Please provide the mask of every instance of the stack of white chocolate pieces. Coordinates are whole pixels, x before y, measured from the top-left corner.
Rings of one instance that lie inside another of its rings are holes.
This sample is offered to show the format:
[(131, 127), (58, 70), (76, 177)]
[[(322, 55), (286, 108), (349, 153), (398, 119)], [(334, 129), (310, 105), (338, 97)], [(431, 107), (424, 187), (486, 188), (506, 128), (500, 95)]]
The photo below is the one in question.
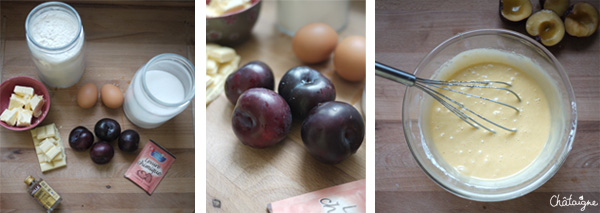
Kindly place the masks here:
[(241, 58), (240, 56), (236, 54), (235, 50), (229, 47), (225, 47), (214, 44), (207, 44), (206, 47), (207, 54), (206, 71), (207, 76), (206, 77), (206, 97), (207, 105), (219, 96), (223, 92), (224, 88), (225, 81), (229, 74), (237, 70), (240, 62)]
[(42, 172), (44, 172), (58, 168), (66, 166), (66, 158), (64, 146), (61, 139), (59, 132), (54, 123), (48, 125), (35, 128), (31, 130), (32, 137)]
[(25, 127), (31, 125), (32, 116), (37, 118), (42, 114), (41, 110), (44, 104), (43, 96), (35, 94), (33, 88), (29, 87), (19, 86), (15, 86), (13, 93), (10, 98), (9, 105), (7, 109), (3, 111), (0, 116), (0, 120), (7, 123), (8, 125), (13, 126)]

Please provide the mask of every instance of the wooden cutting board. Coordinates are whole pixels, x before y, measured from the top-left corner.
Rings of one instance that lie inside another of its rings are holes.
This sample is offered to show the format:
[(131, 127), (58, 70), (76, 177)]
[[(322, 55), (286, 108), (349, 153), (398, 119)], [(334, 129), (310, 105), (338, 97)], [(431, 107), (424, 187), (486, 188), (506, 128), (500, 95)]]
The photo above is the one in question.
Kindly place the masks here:
[[(68, 1), (79, 13), (83, 24), (86, 40), (85, 54), (86, 70), (81, 80), (74, 86), (64, 89), (49, 89), (51, 100), (50, 112), (42, 124), (56, 123), (62, 137), (67, 157), (67, 168), (41, 173), (29, 131), (19, 132), (10, 131), (4, 128), (0, 128), (0, 212), (22, 211), (27, 212), (39, 212), (43, 209), (26, 193), (27, 187), (22, 181), (29, 175), (46, 180), (64, 199), (57, 212), (73, 211), (78, 212), (100, 211), (109, 212), (125, 211), (164, 212), (178, 211), (191, 212), (194, 208), (195, 171), (193, 102), (179, 115), (156, 129), (141, 129), (129, 122), (121, 109), (112, 110), (98, 103), (92, 109), (81, 109), (76, 103), (76, 95), (80, 86), (90, 82), (100, 87), (105, 84), (115, 84), (125, 93), (135, 72), (151, 58), (162, 53), (176, 53), (194, 61), (194, 2), (90, 2)], [(69, 132), (76, 126), (84, 126), (92, 131), (96, 122), (105, 117), (112, 118), (120, 122), (122, 130), (133, 129), (139, 132), (141, 138), (139, 152), (149, 139), (153, 139), (174, 154), (177, 159), (151, 197), (123, 176), (137, 155), (121, 152), (114, 141), (115, 155), (110, 163), (103, 165), (96, 165), (90, 160), (89, 151), (75, 153), (68, 145)], [(39, 79), (25, 40), (24, 24), (27, 14), (39, 3), (29, 2), (10, 2), (4, 1), (0, 3), (1, 20), (0, 71), (2, 81), (14, 76), (24, 75)]]
[[(305, 149), (300, 136), (301, 121), (294, 121), (291, 132), (285, 140), (273, 147), (262, 149), (255, 149), (244, 145), (236, 138), (231, 127), (231, 114), (234, 107), (223, 94), (207, 107), (207, 134), (206, 138), (207, 154), (207, 212), (265, 212), (268, 203), (332, 186), (365, 178), (365, 145), (369, 140), (364, 141), (358, 152), (338, 165), (326, 165), (314, 159)], [(250, 40), (234, 48), (242, 58), (240, 65), (255, 60), (260, 60), (268, 64), (274, 72), (277, 84), (284, 73), (292, 67), (303, 65), (293, 54), (291, 46), (291, 37), (279, 32), (275, 27), (277, 2), (264, 0), (260, 15)], [(346, 102), (361, 110), (361, 99), (365, 82), (351, 83), (343, 80), (335, 73), (332, 60), (323, 63), (310, 66), (325, 75), (334, 83), (337, 95), (336, 100)], [(351, 1), (348, 26), (340, 34), (339, 38), (342, 39), (350, 35), (365, 35), (365, 1)]]
[[(556, 46), (549, 49), (566, 69), (575, 91), (579, 118), (576, 136), (570, 153), (566, 161), (555, 176), (535, 191), (519, 198), (503, 202), (488, 203), (471, 201), (457, 197), (441, 188), (425, 175), (414, 159), (405, 141), (402, 129), (402, 100), (405, 90), (404, 86), (380, 77), (376, 77), (376, 166), (376, 210), (383, 212), (396, 212), (400, 209), (409, 212), (469, 212), (482, 211), (505, 212), (548, 212), (561, 211), (580, 212), (581, 206), (559, 207), (550, 207), (550, 200), (553, 195), (570, 196), (577, 201), (581, 195), (586, 200), (600, 202), (600, 97), (600, 89), (598, 85), (600, 78), (600, 33), (596, 32), (591, 37), (579, 39), (566, 35), (564, 40)], [(376, 60), (383, 63), (411, 72), (425, 55), (440, 43), (460, 32), (488, 28), (499, 28), (510, 29), (525, 34), (524, 24), (512, 26), (504, 24), (500, 19), (498, 13), (498, 1), (447, 1), (427, 0), (416, 3), (407, 1), (379, 0), (376, 3)], [(587, 206), (585, 212), (600, 212), (600, 206)], [(599, 1), (587, 1), (600, 10)], [(538, 1), (531, 1), (535, 9), (539, 8)]]

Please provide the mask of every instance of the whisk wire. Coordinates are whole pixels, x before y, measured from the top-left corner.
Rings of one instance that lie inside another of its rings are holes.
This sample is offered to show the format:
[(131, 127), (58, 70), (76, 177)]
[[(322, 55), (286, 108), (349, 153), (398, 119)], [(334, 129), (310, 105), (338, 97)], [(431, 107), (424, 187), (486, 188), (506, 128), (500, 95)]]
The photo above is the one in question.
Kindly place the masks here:
[(452, 99), (437, 90), (441, 89), (445, 90), (488, 101), (506, 106), (519, 112), (519, 109), (511, 105), (483, 97), (463, 92), (449, 88), (448, 87), (453, 86), (490, 89), (497, 89), (506, 91), (512, 94), (521, 102), (521, 98), (513, 91), (504, 87), (488, 86), (492, 84), (503, 84), (510, 87), (513, 86), (507, 82), (497, 81), (443, 81), (418, 78), (412, 74), (394, 68), (378, 62), (375, 62), (375, 70), (377, 75), (403, 84), (407, 86), (414, 86), (423, 91), (429, 95), (468, 124), (477, 129), (481, 127), (490, 132), (495, 133), (496, 132), (482, 124), (465, 113), (464, 110), (495, 126), (510, 132), (515, 132), (518, 130), (507, 128), (484, 117), (474, 112), (466, 107), (462, 104)]
[[(519, 109), (511, 105), (501, 102), (497, 101), (487, 98), (464, 92), (436, 85), (428, 85), (437, 88), (442, 89), (453, 92), (476, 98), (477, 98), (488, 101), (498, 104), (503, 105), (507, 107), (511, 108), (518, 112), (519, 112)], [(485, 87), (483, 88), (495, 89), (497, 89), (493, 87)], [(520, 100), (519, 96), (517, 94), (517, 98)]]
[(463, 87), (478, 88), (497, 89), (506, 91), (512, 94), (517, 98), (520, 103), (521, 99), (518, 94), (517, 94), (513, 91), (507, 88), (501, 87), (489, 86), (473, 85), (476, 84), (484, 84), (488, 85), (496, 83), (497, 84), (502, 84), (506, 85), (510, 87), (513, 86), (509, 83), (500, 81), (442, 81), (427, 79), (417, 78), (417, 81), (421, 81), (431, 85), (457, 86)]
[(477, 128), (476, 126), (469, 122), (469, 120), (480, 126), (485, 129), (495, 134), (497, 132), (493, 130), (478, 122), (454, 106), (443, 99), (445, 99), (453, 103), (472, 114), (489, 123), (510, 132), (515, 132), (518, 130), (514, 129), (507, 128), (492, 121), (473, 111), (466, 107), (462, 104), (433, 89), (421, 84), (418, 82), (414, 85), (424, 90), (425, 91), (444, 106), (450, 110), (460, 118), (464, 121)]

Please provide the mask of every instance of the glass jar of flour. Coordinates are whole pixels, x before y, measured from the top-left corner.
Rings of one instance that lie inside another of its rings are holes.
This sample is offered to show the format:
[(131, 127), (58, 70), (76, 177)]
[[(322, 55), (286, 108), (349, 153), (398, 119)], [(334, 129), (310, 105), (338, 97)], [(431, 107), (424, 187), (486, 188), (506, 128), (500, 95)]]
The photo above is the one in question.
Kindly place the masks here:
[(137, 71), (132, 80), (126, 92), (123, 106), (125, 114), (129, 120), (137, 126), (143, 128), (155, 128), (179, 114), (188, 106), (195, 93), (195, 82), (194, 84), (195, 69), (188, 59), (176, 54), (166, 53), (154, 57)]
[(76, 11), (70, 6), (61, 2), (46, 2), (35, 7), (28, 15), (25, 23), (27, 43), (32, 55), (33, 60), (37, 68), (39, 76), (44, 83), (51, 87), (60, 88), (64, 88), (69, 87), (77, 83), (82, 76), (85, 68), (84, 61), (84, 32), (80, 17)]

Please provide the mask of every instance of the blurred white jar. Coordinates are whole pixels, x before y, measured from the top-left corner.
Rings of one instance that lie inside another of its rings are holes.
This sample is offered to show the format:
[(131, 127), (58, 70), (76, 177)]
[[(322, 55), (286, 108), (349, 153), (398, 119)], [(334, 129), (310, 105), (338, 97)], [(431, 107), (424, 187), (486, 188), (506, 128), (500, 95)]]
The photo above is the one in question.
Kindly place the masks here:
[(338, 32), (339, 32), (346, 26), (349, 12), (349, 0), (279, 0), (277, 7), (278, 16), (277, 27), (280, 31), (289, 35), (293, 36), (298, 29), (307, 24), (315, 22), (319, 22), (327, 24)]
[(84, 61), (84, 32), (80, 18), (77, 12), (70, 6), (61, 2), (46, 2), (35, 7), (28, 15), (25, 23), (27, 43), (38, 71), (41, 80), (50, 87), (63, 88), (69, 87), (77, 83), (82, 76), (85, 68)]
[(176, 54), (166, 53), (154, 57), (137, 71), (130, 84), (125, 94), (123, 107), (125, 114), (129, 120), (137, 126), (143, 128), (155, 128), (179, 114), (188, 106), (195, 93), (195, 85), (194, 81), (195, 71), (194, 66), (185, 58)]

